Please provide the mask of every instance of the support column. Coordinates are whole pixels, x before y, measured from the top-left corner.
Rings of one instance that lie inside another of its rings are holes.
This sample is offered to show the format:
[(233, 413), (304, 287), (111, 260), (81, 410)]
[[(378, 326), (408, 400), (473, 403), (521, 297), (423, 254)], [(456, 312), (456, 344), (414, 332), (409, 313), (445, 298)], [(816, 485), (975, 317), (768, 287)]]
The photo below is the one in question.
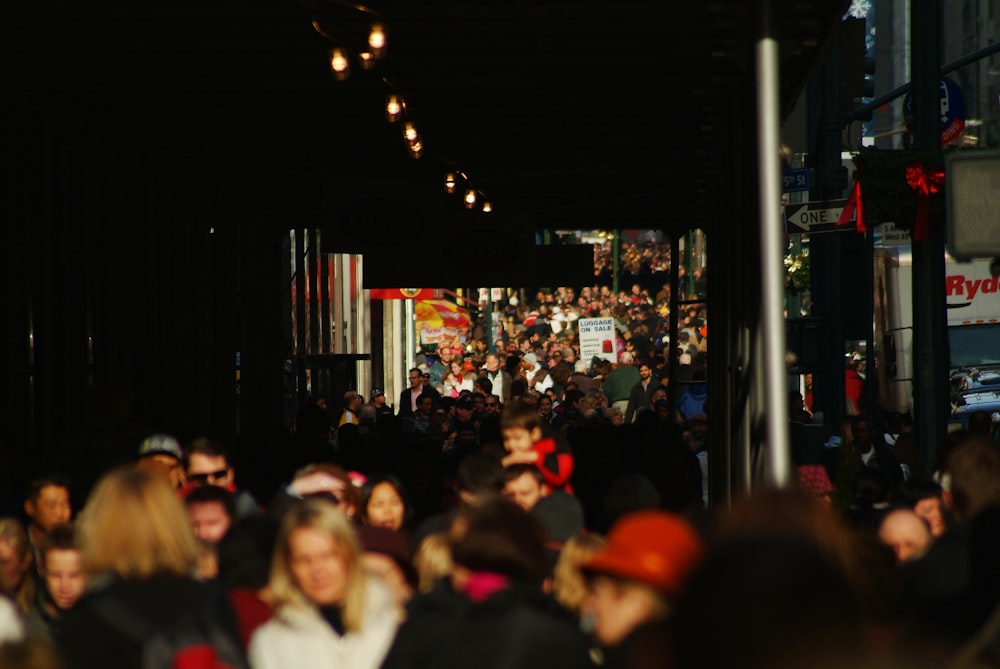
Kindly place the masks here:
[(762, 2), (762, 25), (761, 36), (756, 45), (757, 103), (757, 137), (759, 196), (759, 220), (761, 275), (761, 303), (760, 326), (762, 341), (761, 373), (765, 382), (766, 422), (767, 473), (769, 482), (776, 487), (787, 487), (791, 481), (791, 469), (786, 390), (785, 339), (783, 312), (784, 290), (781, 205), (782, 175), (780, 156), (780, 122), (779, 53), (774, 31), (770, 0)]
[[(946, 315), (944, 246), (945, 232), (943, 224), (931, 224), (928, 239), (912, 244), (914, 371), (914, 416), (917, 447), (924, 464), (930, 471), (937, 446), (946, 434), (948, 398), (948, 369), (949, 363)], [(940, 27), (940, 0), (921, 0), (910, 4), (911, 32), (911, 71), (913, 111), (913, 147), (919, 151), (931, 151), (940, 148)]]

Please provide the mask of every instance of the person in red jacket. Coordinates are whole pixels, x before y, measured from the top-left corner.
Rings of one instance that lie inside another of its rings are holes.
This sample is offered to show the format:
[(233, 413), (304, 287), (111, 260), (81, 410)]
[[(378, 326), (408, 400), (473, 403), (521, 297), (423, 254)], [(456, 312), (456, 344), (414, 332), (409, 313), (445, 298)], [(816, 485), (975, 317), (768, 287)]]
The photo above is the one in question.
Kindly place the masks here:
[(524, 463), (532, 464), (537, 467), (550, 490), (560, 490), (573, 493), (569, 481), (573, 466), (573, 456), (565, 446), (559, 443), (553, 438), (545, 435), (542, 428), (540, 414), (532, 407), (520, 402), (513, 402), (504, 409), (500, 423), (503, 445), (508, 454), (502, 458), (502, 463), (505, 468), (515, 464)]

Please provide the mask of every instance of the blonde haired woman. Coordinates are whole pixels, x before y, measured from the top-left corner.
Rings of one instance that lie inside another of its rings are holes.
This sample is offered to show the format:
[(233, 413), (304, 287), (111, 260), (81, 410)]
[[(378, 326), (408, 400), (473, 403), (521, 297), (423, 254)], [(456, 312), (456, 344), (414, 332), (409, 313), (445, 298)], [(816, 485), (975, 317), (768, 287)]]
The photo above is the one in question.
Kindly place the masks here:
[(430, 593), (438, 580), (451, 575), (454, 567), (451, 557), (451, 545), (447, 533), (442, 531), (428, 534), (421, 542), (413, 560), (418, 577), (418, 588), (421, 593)]
[(183, 505), (172, 488), (159, 474), (138, 468), (115, 470), (97, 484), (76, 523), (83, 566), (90, 579), (88, 590), (63, 619), (56, 640), (69, 668), (141, 667), (145, 641), (156, 631), (168, 631), (185, 619), (193, 619), (212, 632), (212, 642), (219, 660), (237, 668), (246, 666), (233, 616), (223, 591), (191, 578), (200, 549)]
[(603, 536), (598, 534), (582, 533), (570, 538), (564, 545), (559, 554), (553, 573), (552, 593), (556, 601), (578, 618), (583, 614), (583, 604), (588, 592), (585, 578), (579, 566), (588, 561), (605, 543)]
[(270, 589), (276, 605), (276, 615), (253, 635), (249, 651), (251, 665), (254, 669), (311, 668), (375, 669), (380, 666), (402, 617), (390, 592), (362, 569), (360, 543), (350, 522), (334, 505), (324, 499), (306, 499), (286, 512), (280, 527), (271, 572)]

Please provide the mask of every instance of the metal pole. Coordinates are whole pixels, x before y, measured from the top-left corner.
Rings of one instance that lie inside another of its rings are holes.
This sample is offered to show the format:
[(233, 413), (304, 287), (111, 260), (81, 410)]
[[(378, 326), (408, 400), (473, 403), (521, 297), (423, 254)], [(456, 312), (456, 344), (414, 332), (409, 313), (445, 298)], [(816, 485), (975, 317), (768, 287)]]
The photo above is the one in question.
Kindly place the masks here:
[(417, 342), (416, 344), (416, 336), (415, 305), (412, 299), (404, 300), (405, 324), (405, 346), (404, 357), (406, 370), (413, 368), (415, 363)]
[[(891, 91), (855, 108), (848, 113), (848, 120), (852, 121), (868, 117), (872, 112), (910, 92), (911, 88), (911, 82), (906, 82)], [(1000, 52), (1000, 41), (961, 57), (940, 67), (940, 74), (944, 76), (965, 66), (994, 54)], [(916, 40), (912, 40), (911, 46), (920, 44)]]
[[(918, 451), (929, 471), (933, 468), (934, 451), (946, 433), (948, 398), (948, 344), (946, 322), (944, 243), (945, 234), (943, 224), (931, 223), (927, 240), (913, 243), (912, 286), (913, 293), (914, 407), (915, 435)], [(924, 151), (937, 150), (940, 146), (940, 74), (940, 0), (922, 0), (911, 4), (911, 65), (914, 149)]]
[(487, 352), (495, 352), (494, 346), (493, 311), (492, 288), (487, 286), (486, 291), (487, 295), (486, 308), (486, 334)]
[(616, 228), (613, 232), (612, 244), (613, 260), (612, 287), (612, 292), (617, 295), (619, 288), (620, 254), (620, 250), (619, 246), (620, 240), (620, 233)]
[(759, 361), (761, 374), (765, 382), (765, 394), (767, 434), (768, 474), (771, 484), (787, 488), (791, 479), (790, 447), (787, 419), (785, 340), (783, 321), (783, 259), (781, 206), (782, 182), (780, 150), (779, 61), (778, 44), (773, 34), (770, 0), (764, 0), (762, 8), (762, 32), (756, 46), (757, 98), (757, 141), (759, 184), (759, 215), (761, 290), (762, 357)]

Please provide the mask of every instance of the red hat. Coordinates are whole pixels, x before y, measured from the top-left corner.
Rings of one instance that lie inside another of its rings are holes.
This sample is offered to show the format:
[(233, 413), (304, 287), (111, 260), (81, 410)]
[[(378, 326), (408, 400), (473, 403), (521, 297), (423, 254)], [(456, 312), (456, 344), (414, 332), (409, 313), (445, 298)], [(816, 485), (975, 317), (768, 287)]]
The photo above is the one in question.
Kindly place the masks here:
[(641, 582), (669, 595), (679, 594), (688, 575), (701, 558), (703, 551), (701, 540), (690, 525), (680, 517), (668, 512), (656, 510), (645, 510), (628, 514), (619, 519), (611, 529), (605, 546), (580, 567), (583, 571), (607, 574), (617, 577)]

